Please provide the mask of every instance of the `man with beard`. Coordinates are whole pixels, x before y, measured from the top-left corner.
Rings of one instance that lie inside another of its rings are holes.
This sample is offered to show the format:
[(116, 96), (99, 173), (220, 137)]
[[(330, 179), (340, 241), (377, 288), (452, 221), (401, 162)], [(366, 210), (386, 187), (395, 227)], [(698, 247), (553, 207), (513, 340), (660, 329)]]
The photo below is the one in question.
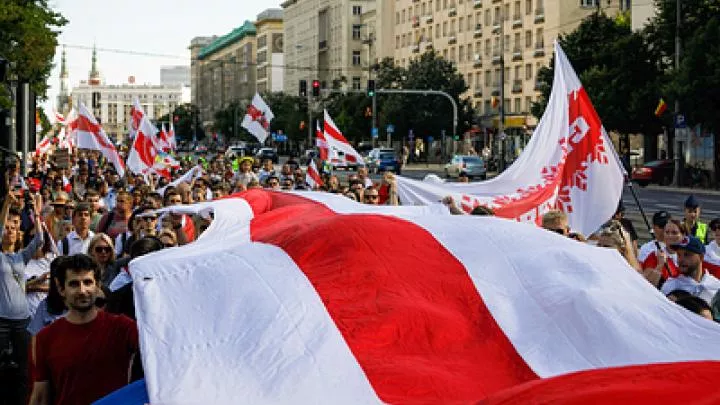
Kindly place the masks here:
[(129, 318), (99, 310), (95, 305), (99, 290), (100, 270), (96, 262), (87, 255), (77, 254), (70, 257), (63, 270), (53, 279), (68, 308), (66, 316), (45, 327), (37, 334), (33, 354), (35, 361), (36, 376), (30, 404), (89, 404), (122, 387), (128, 383), (130, 365), (134, 354), (138, 348), (138, 333), (136, 324)]
[(720, 281), (703, 268), (703, 260), (705, 252), (705, 246), (699, 239), (692, 236), (684, 238), (681, 242), (672, 246), (677, 252), (678, 267), (681, 275), (677, 277), (668, 279), (662, 286), (662, 292), (666, 295), (675, 290), (683, 290), (688, 292), (694, 296), (698, 297), (710, 304), (713, 298), (720, 289)]

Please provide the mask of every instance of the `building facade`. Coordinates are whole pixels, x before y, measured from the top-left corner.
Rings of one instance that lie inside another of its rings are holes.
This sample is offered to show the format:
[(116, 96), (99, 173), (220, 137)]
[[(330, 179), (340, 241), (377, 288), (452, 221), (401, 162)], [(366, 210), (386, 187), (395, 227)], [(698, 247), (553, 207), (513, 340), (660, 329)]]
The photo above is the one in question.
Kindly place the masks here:
[[(92, 84), (87, 81), (82, 81), (79, 86), (73, 88), (70, 97), (74, 108), (78, 109), (80, 102), (92, 110), (101, 123), (108, 136), (117, 141), (123, 142), (128, 131), (128, 124), (130, 117), (130, 111), (135, 99), (137, 98), (150, 120), (159, 120), (163, 115), (170, 114), (182, 103), (183, 91), (182, 86), (143, 85), (118, 85)], [(100, 94), (99, 104), (97, 108), (92, 108), (92, 95), (95, 91)]]
[(214, 36), (210, 37), (196, 37), (192, 39), (189, 47), (191, 59), (190, 71), (191, 89), (191, 103), (195, 106), (199, 106), (200, 74), (200, 62), (198, 58), (200, 51), (214, 41), (217, 37)]
[[(285, 71), (284, 88), (289, 94), (298, 94), (300, 80), (320, 80), (322, 88), (336, 87), (361, 88), (363, 78), (372, 66), (372, 58), (367, 55), (373, 51), (367, 48), (374, 42), (368, 36), (373, 30), (377, 31), (377, 24), (371, 29), (363, 25), (363, 14), (375, 9), (376, 0), (288, 0), (281, 4), (284, 11)], [(375, 17), (367, 16), (368, 19), (377, 21)]]
[[(427, 51), (433, 50), (456, 65), (469, 87), (468, 93), (477, 114), (484, 117), (483, 124), (489, 127), (498, 127), (500, 86), (504, 85), (504, 109), (507, 116), (505, 126), (519, 128), (536, 125), (536, 120), (530, 113), (531, 106), (539, 96), (537, 81), (537, 72), (551, 60), (553, 52), (553, 40), (561, 34), (574, 30), (583, 19), (601, 7), (612, 16), (628, 3), (614, 0), (558, 0), (378, 0), (385, 13), (392, 16), (393, 57), (397, 65), (407, 67), (412, 59)], [(504, 64), (504, 83), (501, 83), (501, 68)]]
[(261, 94), (273, 92), (281, 92), (284, 88), (283, 78), (284, 74), (284, 45), (283, 22), (283, 10), (279, 9), (268, 9), (259, 14), (255, 24), (257, 32), (257, 54), (256, 58), (257, 64), (256, 70), (257, 90)]
[(190, 70), (190, 66), (177, 65), (179, 66), (162, 66), (160, 69), (160, 84), (166, 86), (190, 86), (191, 81), (190, 78), (191, 74)]

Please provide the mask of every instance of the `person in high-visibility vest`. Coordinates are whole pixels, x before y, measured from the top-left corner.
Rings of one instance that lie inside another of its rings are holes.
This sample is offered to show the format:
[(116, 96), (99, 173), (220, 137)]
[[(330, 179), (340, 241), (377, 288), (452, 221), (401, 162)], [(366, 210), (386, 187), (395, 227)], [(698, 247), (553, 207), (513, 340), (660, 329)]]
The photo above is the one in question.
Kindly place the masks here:
[(684, 222), (688, 229), (691, 235), (699, 239), (703, 244), (707, 244), (707, 233), (708, 229), (707, 224), (700, 221), (701, 210), (700, 203), (694, 195), (690, 195), (686, 200), (684, 206)]

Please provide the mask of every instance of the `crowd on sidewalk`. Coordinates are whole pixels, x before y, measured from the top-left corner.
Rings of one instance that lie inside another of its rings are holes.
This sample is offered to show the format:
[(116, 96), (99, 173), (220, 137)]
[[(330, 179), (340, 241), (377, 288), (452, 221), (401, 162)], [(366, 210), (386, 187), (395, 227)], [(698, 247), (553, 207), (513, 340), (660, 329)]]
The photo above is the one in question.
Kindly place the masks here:
[[(159, 208), (210, 201), (250, 189), (286, 190), (314, 190), (341, 195), (358, 203), (400, 205), (394, 175), (387, 172), (379, 183), (372, 180), (363, 166), (342, 181), (331, 173), (320, 173), (320, 182), (292, 160), (276, 168), (270, 159), (261, 162), (251, 157), (202, 156), (197, 159), (181, 159), (181, 167), (169, 178), (146, 175), (121, 177), (96, 151), (77, 151), (66, 168), (39, 156), (25, 176), (16, 161), (11, 164), (4, 180), (9, 191), (0, 212), (3, 253), (0, 257), (0, 391), (0, 404), (88, 404), (143, 376), (131, 283), (127, 266), (132, 259), (159, 250), (185, 245), (197, 239), (212, 223), (212, 216), (167, 213), (158, 215)], [(693, 195), (686, 200), (684, 218), (673, 218), (665, 210), (654, 214), (652, 220), (656, 240), (638, 247), (636, 232), (620, 206), (615, 216), (594, 235), (580, 235), (569, 228), (566, 214), (553, 210), (542, 217), (542, 228), (579, 241), (617, 250), (637, 272), (679, 305), (707, 318), (720, 317), (720, 245), (720, 218), (707, 225), (701, 221), (700, 203)], [(443, 201), (451, 213), (464, 215), (450, 196)], [(494, 215), (490, 208), (478, 206), (471, 215)]]

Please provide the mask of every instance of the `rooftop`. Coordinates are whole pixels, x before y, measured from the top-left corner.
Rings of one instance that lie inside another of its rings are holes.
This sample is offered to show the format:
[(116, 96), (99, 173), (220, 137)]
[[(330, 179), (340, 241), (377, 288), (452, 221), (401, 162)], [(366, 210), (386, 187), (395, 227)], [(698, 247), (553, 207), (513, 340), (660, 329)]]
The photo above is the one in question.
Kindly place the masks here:
[(199, 59), (203, 59), (242, 39), (247, 36), (252, 35), (252, 36), (256, 35), (256, 29), (253, 23), (249, 21), (245, 21), (240, 27), (236, 28), (229, 33), (216, 39), (208, 45), (202, 48), (198, 56)]
[(283, 18), (283, 10), (281, 9), (274, 9), (270, 8), (272, 9), (267, 9), (257, 15), (257, 22), (261, 22), (265, 20), (282, 20)]

